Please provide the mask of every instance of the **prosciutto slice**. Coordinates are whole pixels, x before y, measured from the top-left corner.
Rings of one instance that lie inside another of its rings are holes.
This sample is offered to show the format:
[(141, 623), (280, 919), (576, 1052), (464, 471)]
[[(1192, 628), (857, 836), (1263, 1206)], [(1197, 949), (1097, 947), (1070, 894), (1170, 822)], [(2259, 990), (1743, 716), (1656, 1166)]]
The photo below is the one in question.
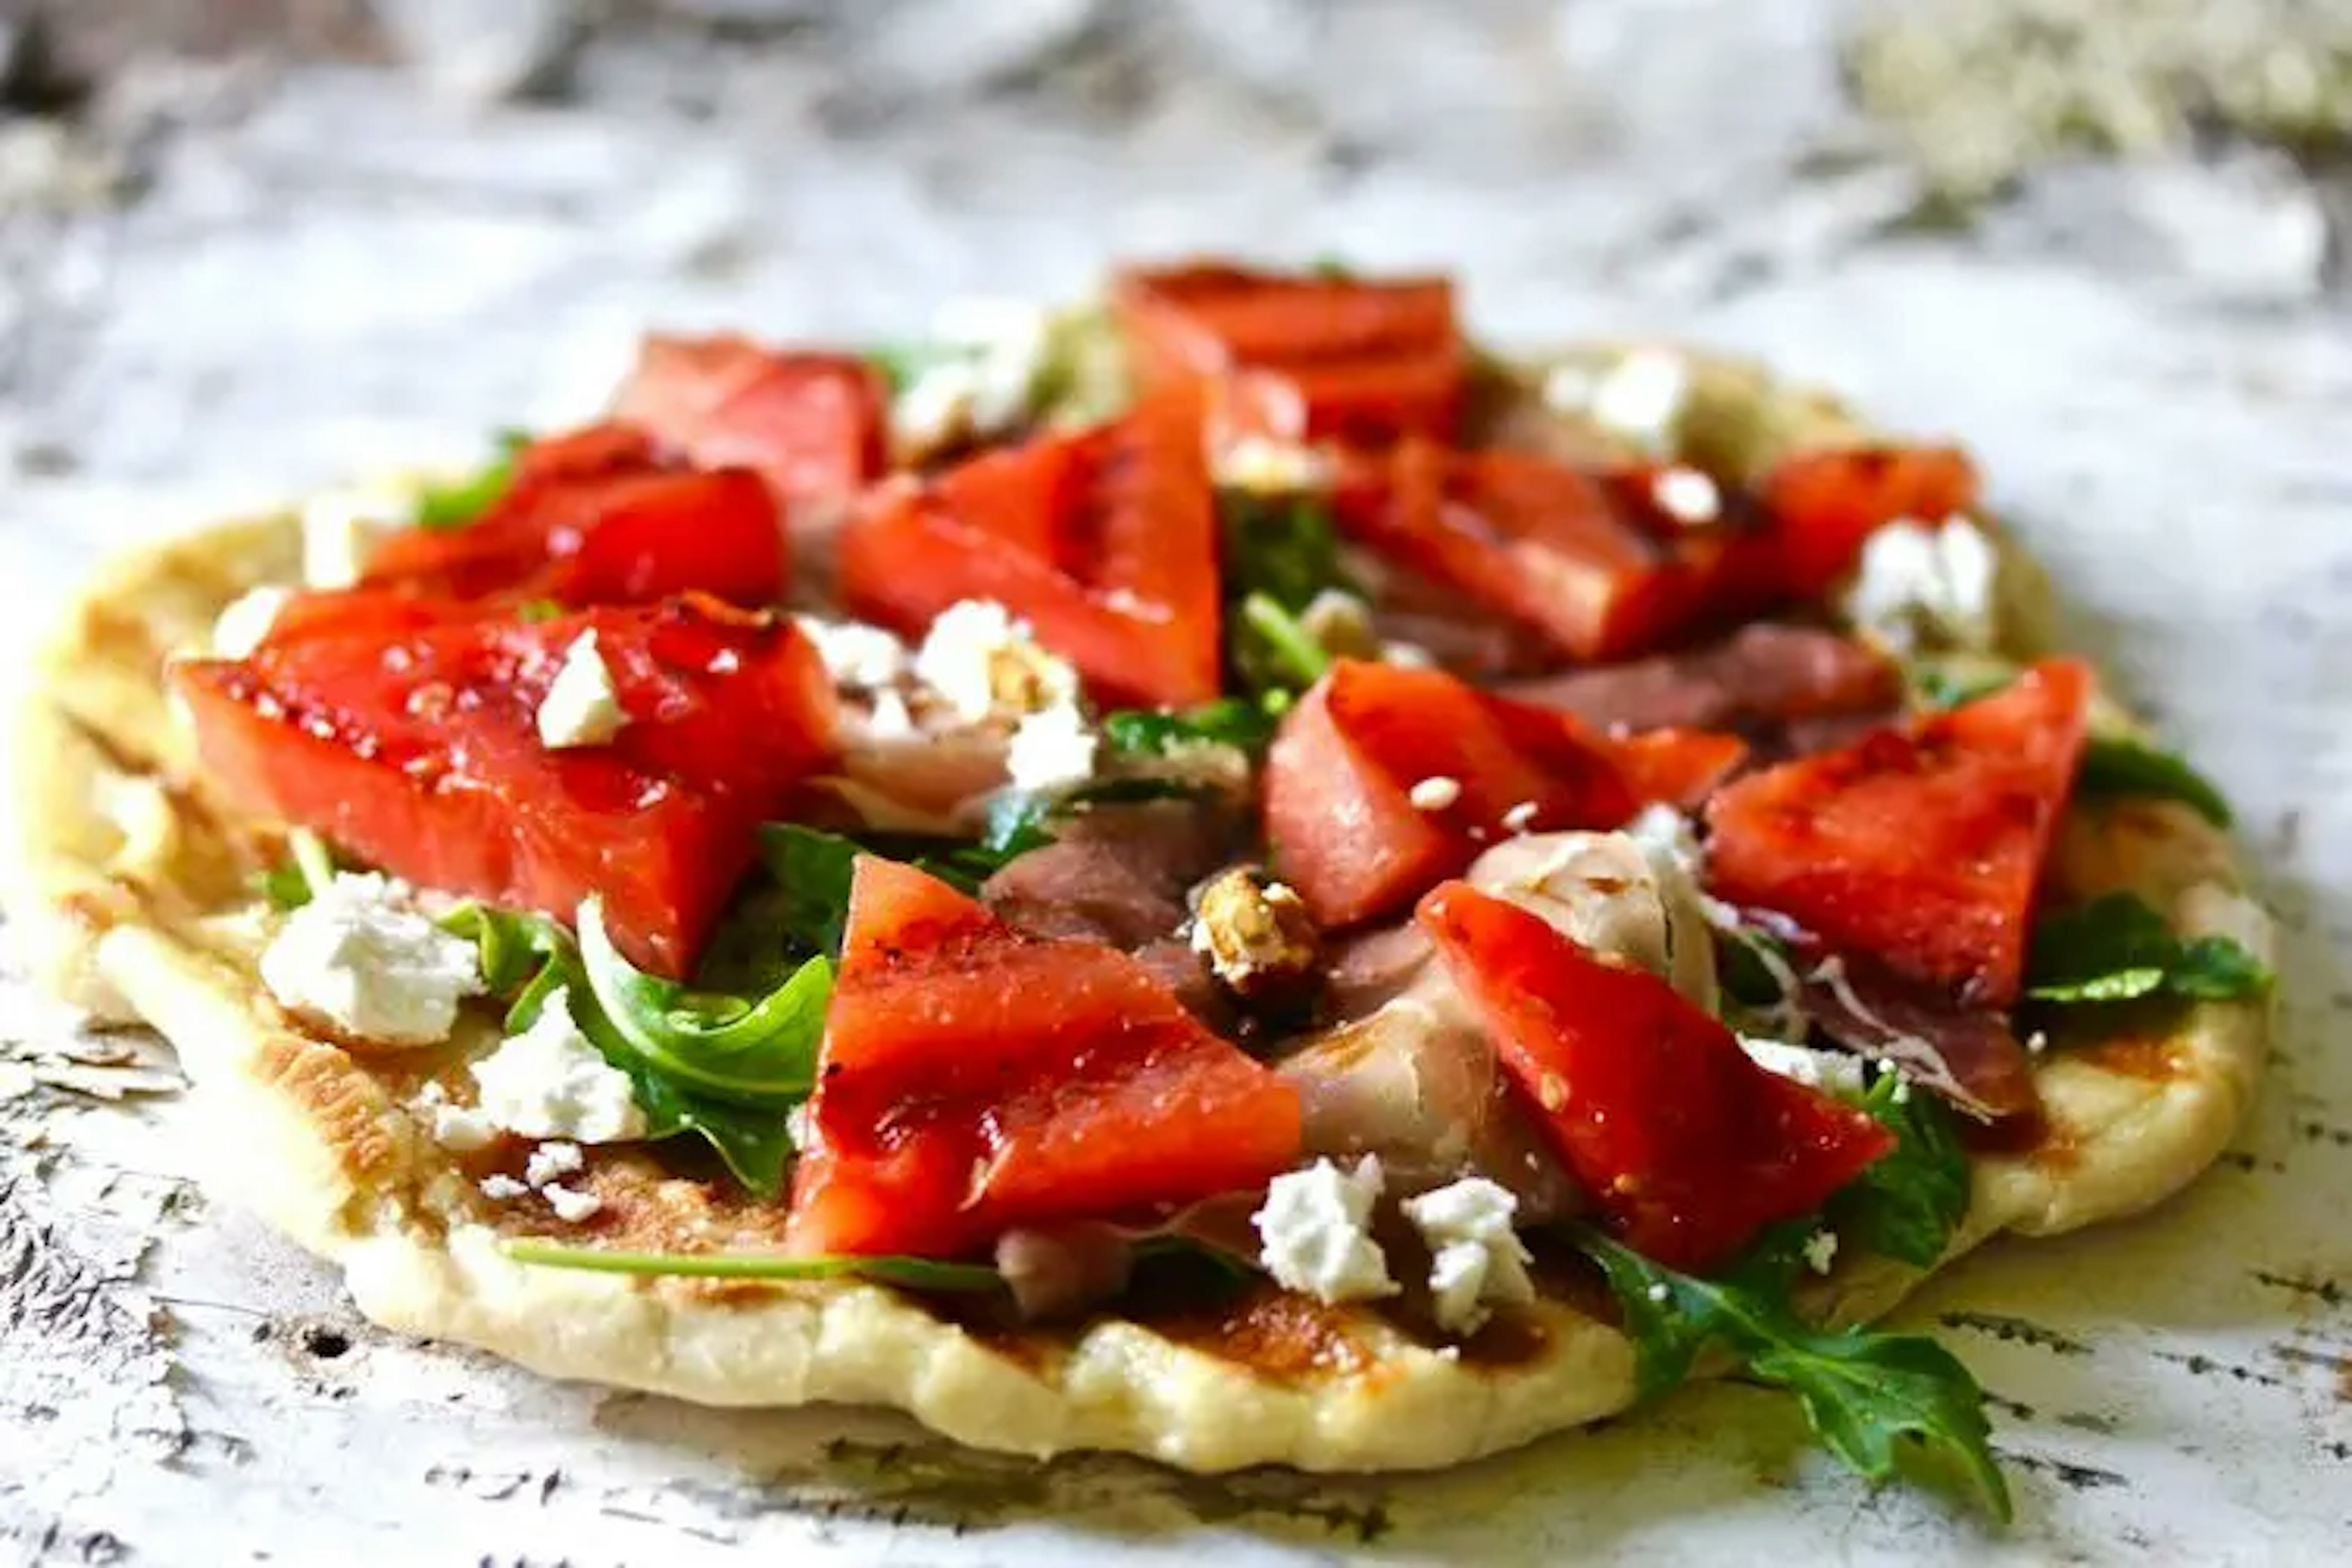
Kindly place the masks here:
[(1837, 1044), (1874, 1059), (1890, 1060), (1900, 1073), (1979, 1121), (1996, 1121), (2033, 1112), (2039, 1108), (2031, 1056), (2001, 1013), (1988, 1008), (1969, 1008), (1864, 961), (1831, 956), (1805, 967), (1799, 999), (1810, 1021)]
[(1901, 702), (1901, 679), (1895, 667), (1865, 647), (1826, 629), (1776, 623), (1756, 623), (1721, 641), (1694, 649), (1507, 685), (1505, 695), (1569, 712), (1596, 727), (1639, 731), (1672, 727), (1735, 731), (1747, 736), (1763, 752), (1798, 752), (1840, 742), (1894, 716)]

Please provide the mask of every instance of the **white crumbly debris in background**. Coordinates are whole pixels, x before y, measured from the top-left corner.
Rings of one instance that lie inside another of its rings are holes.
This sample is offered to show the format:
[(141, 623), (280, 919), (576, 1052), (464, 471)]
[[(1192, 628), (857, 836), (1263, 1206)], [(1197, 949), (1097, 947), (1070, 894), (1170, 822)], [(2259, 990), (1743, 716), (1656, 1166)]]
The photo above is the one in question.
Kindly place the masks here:
[(598, 647), (594, 630), (583, 632), (566, 649), (563, 660), (536, 714), (537, 730), (542, 744), (553, 750), (607, 744), (629, 721), (621, 706), (612, 675)]
[(1741, 1047), (1756, 1065), (1793, 1081), (1848, 1100), (1859, 1099), (1865, 1090), (1864, 1064), (1860, 1058), (1845, 1053), (1820, 1050), (1808, 1047), (1743, 1035), (1738, 1037)]
[(1324, 1158), (1310, 1166), (1275, 1177), (1264, 1205), (1252, 1217), (1262, 1242), (1261, 1262), (1278, 1284), (1332, 1303), (1391, 1296), (1399, 1289), (1388, 1273), (1385, 1258), (1369, 1231), (1371, 1212), (1384, 1184), (1378, 1159), (1367, 1154), (1349, 1172)]
[(793, 617), (796, 626), (809, 639), (837, 688), (854, 691), (893, 686), (910, 669), (910, 653), (904, 642), (887, 629), (859, 621), (833, 620), (802, 614)]
[(1825, 1275), (1830, 1272), (1839, 1247), (1839, 1239), (1833, 1232), (1823, 1230), (1815, 1233), (1804, 1245), (1802, 1253), (1805, 1263), (1815, 1274)]
[(1473, 1175), (1405, 1201), (1402, 1212), (1423, 1235), (1433, 1257), (1430, 1285), (1434, 1314), (1441, 1328), (1458, 1335), (1470, 1335), (1485, 1323), (1496, 1303), (1530, 1303), (1536, 1295), (1526, 1268), (1531, 1258), (1513, 1228), (1517, 1201), (1512, 1193), (1489, 1180)]
[(541, 1187), (583, 1170), (584, 1163), (584, 1154), (579, 1143), (564, 1140), (553, 1140), (542, 1143), (533, 1149), (528, 1157), (525, 1169), (525, 1179), (531, 1187)]
[(1413, 784), (1408, 792), (1408, 799), (1416, 809), (1425, 812), (1443, 811), (1457, 803), (1462, 794), (1462, 785), (1458, 780), (1448, 776), (1438, 775), (1422, 779)]
[(943, 305), (934, 317), (931, 332), (940, 351), (893, 400), (890, 416), (895, 445), (909, 457), (921, 458), (968, 437), (996, 436), (1027, 422), (1050, 352), (1049, 319), (1045, 311), (1028, 301), (969, 300)]
[(1024, 716), (1013, 734), (1007, 752), (1007, 772), (1013, 788), (1025, 791), (1053, 791), (1085, 783), (1093, 773), (1098, 742), (1076, 704), (1065, 703)]
[(603, 1202), (596, 1195), (558, 1184), (551, 1184), (541, 1189), (543, 1196), (557, 1217), (568, 1223), (582, 1223), (602, 1211)]
[(1650, 454), (1671, 453), (1689, 385), (1689, 370), (1681, 355), (1658, 348), (1642, 348), (1627, 353), (1593, 383), (1584, 412), (1607, 432)]
[(416, 909), (410, 889), (376, 873), (345, 873), (292, 913), (261, 956), (260, 973), (275, 998), (291, 1011), (319, 1019), (350, 1037), (395, 1045), (424, 1045), (446, 1039), (454, 1026), (461, 998), (480, 994), (482, 986), (476, 944), (444, 931)]
[(1657, 507), (1671, 518), (1683, 525), (1696, 527), (1717, 522), (1722, 516), (1722, 497), (1714, 480), (1706, 474), (1696, 468), (1675, 465), (1661, 471), (1651, 480), (1651, 495)]
[(223, 609), (215, 623), (211, 636), (211, 654), (218, 658), (240, 659), (250, 656), (267, 637), (291, 597), (291, 591), (280, 586), (258, 586), (246, 592)]
[(478, 1187), (485, 1196), (494, 1201), (502, 1202), (511, 1201), (528, 1195), (532, 1189), (525, 1183), (505, 1173), (495, 1173), (482, 1179)]
[(1076, 701), (1079, 683), (1070, 665), (1036, 645), (1026, 624), (1013, 617), (1003, 605), (991, 601), (966, 600), (950, 606), (934, 620), (916, 657), (913, 671), (962, 722), (983, 723), (1001, 708), (1022, 713)]
[(318, 589), (346, 588), (357, 584), (383, 540), (410, 524), (414, 503), (408, 497), (385, 490), (354, 489), (328, 492), (307, 500), (300, 512), (302, 577), (306, 585)]
[(1962, 516), (1934, 525), (1901, 519), (1877, 530), (1866, 540), (1856, 575), (1842, 599), (1841, 609), (1854, 628), (1899, 655), (1929, 646), (1982, 652), (1992, 647), (1996, 636), (1998, 552), (1987, 532)]
[(609, 1064), (576, 1026), (565, 988), (549, 994), (535, 1022), (470, 1068), (478, 1088), (480, 1110), (497, 1128), (526, 1136), (594, 1144), (644, 1137), (646, 1124), (625, 1073)]
[(1213, 454), (1213, 475), (1218, 485), (1261, 494), (1284, 494), (1319, 490), (1331, 485), (1333, 468), (1327, 456), (1302, 443), (1277, 440), (1259, 435), (1244, 435), (1225, 444)]

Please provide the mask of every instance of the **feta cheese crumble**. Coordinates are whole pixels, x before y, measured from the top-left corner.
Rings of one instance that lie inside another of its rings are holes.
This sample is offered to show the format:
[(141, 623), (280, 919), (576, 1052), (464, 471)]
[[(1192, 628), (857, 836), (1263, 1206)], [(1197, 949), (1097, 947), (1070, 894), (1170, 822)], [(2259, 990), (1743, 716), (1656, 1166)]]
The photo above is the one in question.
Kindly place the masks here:
[(1024, 791), (1053, 791), (1085, 783), (1093, 773), (1098, 740), (1087, 728), (1083, 715), (1074, 704), (1064, 703), (1024, 716), (1013, 734), (1007, 752), (1007, 765), (1012, 786)]
[(557, 1217), (568, 1223), (583, 1223), (603, 1210), (603, 1202), (595, 1194), (557, 1184), (550, 1184), (541, 1189), (541, 1194)]
[(1901, 519), (1874, 531), (1864, 544), (1858, 571), (1841, 604), (1847, 619), (1859, 630), (1895, 652), (1906, 654), (1930, 645), (1980, 651), (1991, 648), (1996, 637), (1998, 552), (1989, 535), (1968, 518), (1955, 516), (1936, 526)]
[(1677, 522), (1686, 526), (1700, 527), (1719, 521), (1722, 511), (1722, 497), (1713, 479), (1698, 469), (1678, 466), (1664, 469), (1654, 477), (1650, 486), (1652, 497), (1658, 508)]
[(1603, 429), (1648, 452), (1670, 452), (1689, 388), (1689, 371), (1680, 354), (1658, 348), (1641, 348), (1625, 354), (1592, 384), (1586, 411)]
[(1021, 301), (964, 300), (943, 306), (933, 318), (933, 335), (944, 352), (920, 370), (893, 401), (889, 416), (896, 445), (917, 457), (937, 451), (969, 437), (984, 437), (1016, 428), (1030, 416), (1039, 382), (1050, 359), (1050, 322), (1045, 311)]
[(302, 576), (307, 586), (319, 589), (346, 588), (357, 584), (383, 540), (410, 524), (414, 502), (406, 496), (382, 489), (354, 489), (325, 493), (308, 500), (300, 511)]
[(262, 979), (278, 1002), (295, 1013), (317, 1018), (349, 1037), (395, 1045), (427, 1045), (447, 1038), (456, 1022), (459, 1001), (483, 991), (476, 944), (446, 931), (416, 909), (410, 889), (378, 873), (344, 873), (291, 914), (260, 957)]
[(1738, 1038), (1744, 1052), (1759, 1067), (1801, 1084), (1847, 1100), (1859, 1100), (1866, 1089), (1863, 1060), (1847, 1053), (1828, 1051), (1741, 1034)]
[(537, 710), (537, 730), (542, 744), (552, 750), (607, 744), (629, 721), (620, 705), (611, 671), (600, 653), (594, 630), (584, 631), (568, 647), (562, 666)]
[(543, 1187), (562, 1177), (580, 1172), (584, 1166), (584, 1154), (580, 1144), (568, 1141), (556, 1140), (544, 1142), (532, 1150), (527, 1160), (524, 1178), (532, 1188)]
[(1368, 1231), (1372, 1209), (1384, 1184), (1377, 1157), (1365, 1155), (1349, 1173), (1322, 1158), (1308, 1167), (1275, 1177), (1264, 1205), (1252, 1217), (1262, 1242), (1261, 1262), (1277, 1283), (1332, 1303), (1391, 1296), (1400, 1289), (1391, 1278), (1381, 1248)]
[(547, 996), (534, 1023), (469, 1069), (478, 1087), (481, 1111), (499, 1129), (531, 1137), (593, 1144), (639, 1139), (646, 1132), (646, 1116), (635, 1101), (628, 1075), (610, 1065), (581, 1032), (572, 1013), (567, 991), (560, 986)]
[(1079, 689), (1076, 673), (1066, 663), (1034, 643), (1027, 624), (1013, 618), (1003, 605), (990, 601), (966, 600), (950, 606), (934, 620), (915, 658), (914, 672), (964, 722), (975, 724), (987, 721), (1002, 705), (1018, 713), (1075, 702)]
[(290, 590), (277, 586), (258, 586), (246, 592), (223, 609), (215, 623), (211, 637), (211, 651), (216, 658), (240, 659), (250, 656), (265, 639), (291, 596)]
[(479, 1189), (486, 1197), (497, 1202), (511, 1201), (528, 1195), (532, 1189), (525, 1183), (505, 1173), (494, 1173), (480, 1180)]
[(1244, 435), (1225, 444), (1213, 454), (1213, 476), (1218, 485), (1261, 494), (1286, 494), (1327, 489), (1332, 479), (1332, 465), (1323, 454), (1302, 443), (1281, 441), (1256, 435)]
[(1408, 798), (1412, 805), (1423, 812), (1436, 812), (1449, 808), (1459, 801), (1463, 791), (1460, 782), (1453, 777), (1440, 775), (1424, 778), (1414, 784), (1408, 792)]
[(1816, 1233), (1804, 1244), (1802, 1254), (1805, 1263), (1816, 1274), (1826, 1275), (1830, 1272), (1839, 1247), (1839, 1239), (1833, 1232), (1824, 1230)]
[(1402, 1211), (1429, 1246), (1433, 1261), (1429, 1283), (1437, 1323), (1451, 1333), (1467, 1336), (1483, 1325), (1496, 1303), (1530, 1303), (1536, 1295), (1526, 1268), (1531, 1258), (1513, 1228), (1517, 1199), (1508, 1190), (1489, 1180), (1473, 1175), (1405, 1201)]
[(909, 670), (909, 652), (903, 641), (886, 629), (858, 621), (834, 621), (813, 616), (794, 616), (794, 625), (810, 641), (837, 688), (856, 690), (893, 686)]

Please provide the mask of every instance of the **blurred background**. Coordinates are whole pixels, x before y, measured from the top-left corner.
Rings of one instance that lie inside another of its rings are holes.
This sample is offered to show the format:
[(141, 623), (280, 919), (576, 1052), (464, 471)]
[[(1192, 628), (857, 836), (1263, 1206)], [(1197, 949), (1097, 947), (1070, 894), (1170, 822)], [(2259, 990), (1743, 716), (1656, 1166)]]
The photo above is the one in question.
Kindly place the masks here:
[(2262, 352), (2304, 366), (2345, 300), (2352, 211), (2352, 0), (0, 0), (0, 479), (16, 498), (9, 548), (56, 551), (383, 464), (469, 456), (493, 424), (549, 422), (593, 407), (641, 327), (730, 324), (774, 337), (907, 335), (950, 296), (1084, 290), (1108, 257), (1214, 248), (1462, 269), (1476, 322), (1504, 331), (1667, 331), (1761, 348), (1929, 427), (1967, 429), (2003, 474), (2008, 435), (2071, 416), (2089, 363), (2141, 384)]

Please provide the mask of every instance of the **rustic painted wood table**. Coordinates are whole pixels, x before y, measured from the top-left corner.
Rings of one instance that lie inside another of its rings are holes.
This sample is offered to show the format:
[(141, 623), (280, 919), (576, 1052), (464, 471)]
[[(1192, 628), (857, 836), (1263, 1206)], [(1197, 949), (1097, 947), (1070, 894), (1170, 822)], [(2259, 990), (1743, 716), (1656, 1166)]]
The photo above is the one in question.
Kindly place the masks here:
[(1347, 139), (1306, 134), (1280, 98), (1204, 83), (1097, 126), (982, 94), (949, 124), (910, 110), (843, 126), (804, 112), (804, 81), (743, 74), (714, 122), (623, 84), (592, 107), (457, 114), (382, 74), (313, 71), (274, 83), (163, 147), (141, 200), (82, 217), (12, 212), (5, 235), (5, 637), (21, 640), (106, 549), (368, 465), (475, 451), (487, 427), (587, 408), (639, 325), (735, 322), (776, 334), (902, 332), (948, 293), (1071, 290), (1108, 254), (1242, 243), (1464, 268), (1476, 317), (1492, 330), (1662, 331), (1759, 351), (1862, 396), (1900, 426), (1963, 436), (2079, 616), (2080, 639), (2225, 784), (2284, 941), (2280, 1038), (2259, 1115), (2203, 1183), (2145, 1220), (2049, 1244), (1998, 1246), (1924, 1292), (1904, 1317), (1947, 1338), (1990, 1388), (2021, 1517), (2004, 1536), (1908, 1493), (1867, 1494), (1811, 1449), (1784, 1401), (1738, 1386), (1689, 1394), (1646, 1415), (1438, 1477), (1327, 1481), (1274, 1473), (1204, 1481), (1121, 1462), (1030, 1464), (961, 1453), (873, 1415), (730, 1415), (541, 1382), (478, 1357), (375, 1331), (352, 1314), (332, 1276), (198, 1189), (211, 1133), (158, 1047), (91, 1035), (9, 979), (0, 1001), (0, 1557), (61, 1563), (670, 1563), (741, 1554), (796, 1563), (1324, 1562), (2331, 1562), (2352, 1552), (2352, 315), (2321, 284), (2323, 238), (2310, 194), (2262, 157), (2054, 174), (1967, 236), (1906, 234), (1907, 177), (1874, 159), (1821, 156), (1849, 134), (1811, 6), (1724, 8), (1703, 37), (1657, 7), (1610, 5), (1683, 40), (1622, 28), (1535, 40), (1570, 90), (1551, 99), (1521, 49), (1428, 63), (1508, 85), (1486, 116), (1360, 110)]

